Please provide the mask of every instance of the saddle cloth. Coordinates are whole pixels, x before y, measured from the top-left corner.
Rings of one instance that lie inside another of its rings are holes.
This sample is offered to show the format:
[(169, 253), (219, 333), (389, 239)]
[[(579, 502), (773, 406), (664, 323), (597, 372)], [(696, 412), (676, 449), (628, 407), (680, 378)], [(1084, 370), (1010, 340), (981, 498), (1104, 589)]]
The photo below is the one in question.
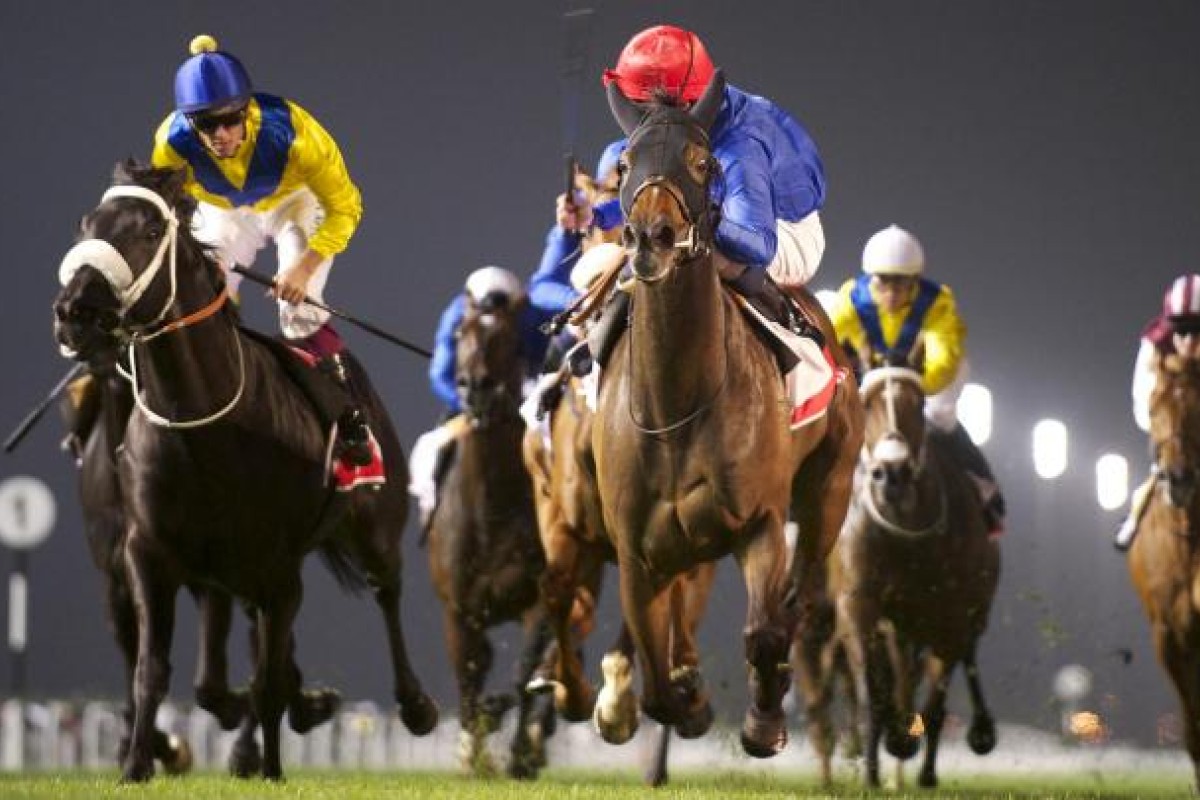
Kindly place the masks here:
[(747, 300), (736, 293), (731, 293), (742, 309), (763, 333), (778, 340), (797, 356), (798, 362), (784, 377), (786, 396), (791, 401), (790, 429), (795, 430), (820, 419), (826, 412), (834, 396), (838, 384), (844, 380), (847, 374), (846, 370), (836, 364), (828, 348), (809, 338), (798, 335), (779, 324), (764, 317)]
[[(381, 449), (372, 431), (368, 430), (372, 461), (364, 466), (354, 465), (341, 458), (333, 457), (338, 434), (336, 421), (330, 428), (327, 440), (325, 462), (325, 484), (333, 482), (335, 489), (344, 492), (365, 485), (381, 486), (386, 482), (386, 478)], [(317, 361), (314, 355), (300, 348), (287, 345), (287, 349), (300, 361), (310, 369), (317, 369)]]

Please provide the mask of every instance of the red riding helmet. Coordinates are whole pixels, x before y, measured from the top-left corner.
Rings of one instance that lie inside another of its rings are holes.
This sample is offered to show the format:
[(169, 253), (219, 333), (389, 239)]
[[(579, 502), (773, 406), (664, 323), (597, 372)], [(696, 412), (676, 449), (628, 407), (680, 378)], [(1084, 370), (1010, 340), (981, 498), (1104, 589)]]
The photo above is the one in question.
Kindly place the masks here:
[(615, 80), (626, 97), (636, 102), (650, 101), (655, 90), (663, 90), (685, 102), (692, 103), (699, 99), (712, 78), (715, 69), (704, 45), (696, 34), (674, 26), (660, 25), (646, 29), (635, 35), (624, 48), (614, 69), (604, 70), (603, 81), (606, 87)]

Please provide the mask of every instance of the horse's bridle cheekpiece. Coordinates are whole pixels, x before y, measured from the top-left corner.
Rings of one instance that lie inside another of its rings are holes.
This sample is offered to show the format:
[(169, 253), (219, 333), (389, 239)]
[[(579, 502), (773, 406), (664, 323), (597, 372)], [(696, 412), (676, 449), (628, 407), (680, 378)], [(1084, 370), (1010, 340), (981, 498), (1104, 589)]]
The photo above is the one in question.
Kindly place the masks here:
[(102, 196), (101, 204), (117, 198), (133, 198), (148, 202), (158, 210), (166, 223), (167, 229), (152, 259), (140, 275), (135, 276), (125, 257), (107, 240), (94, 238), (80, 241), (66, 253), (59, 267), (59, 282), (65, 287), (82, 267), (88, 266), (98, 271), (111, 286), (119, 299), (122, 317), (136, 305), (157, 276), (165, 261), (169, 263), (170, 290), (163, 306), (154, 319), (132, 332), (129, 345), (130, 368), (128, 374), (118, 366), (118, 370), (130, 382), (135, 403), (153, 425), (175, 429), (189, 429), (207, 425), (227, 415), (239, 402), (246, 385), (245, 357), (240, 339), (236, 337), (240, 375), (238, 388), (230, 401), (214, 413), (197, 419), (180, 421), (170, 420), (149, 408), (140, 390), (137, 371), (136, 346), (210, 316), (224, 304), (229, 295), (226, 291), (204, 309), (183, 319), (147, 332), (161, 323), (174, 305), (177, 291), (177, 260), (179, 221), (175, 212), (161, 195), (147, 187), (123, 184), (110, 187)]

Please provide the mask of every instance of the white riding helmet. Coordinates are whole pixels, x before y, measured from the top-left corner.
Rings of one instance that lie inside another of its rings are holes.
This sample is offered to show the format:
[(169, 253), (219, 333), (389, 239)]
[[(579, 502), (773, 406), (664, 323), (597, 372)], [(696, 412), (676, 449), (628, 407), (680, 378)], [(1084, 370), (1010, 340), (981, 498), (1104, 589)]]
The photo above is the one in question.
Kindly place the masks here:
[(514, 303), (525, 294), (520, 279), (512, 272), (501, 267), (488, 265), (477, 269), (470, 274), (465, 285), (466, 294), (476, 303), (482, 303), (487, 296), (494, 294), (502, 294), (507, 298), (510, 304)]
[(917, 276), (923, 272), (925, 261), (924, 251), (919, 241), (909, 232), (894, 224), (877, 232), (869, 239), (864, 247), (862, 258), (862, 268), (865, 273), (873, 275), (896, 275)]

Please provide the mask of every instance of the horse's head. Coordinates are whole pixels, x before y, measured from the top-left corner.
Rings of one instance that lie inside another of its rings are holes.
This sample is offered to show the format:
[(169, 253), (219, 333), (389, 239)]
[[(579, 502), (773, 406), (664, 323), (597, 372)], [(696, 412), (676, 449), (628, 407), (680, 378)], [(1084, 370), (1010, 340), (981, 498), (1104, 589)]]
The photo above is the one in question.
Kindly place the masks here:
[(713, 235), (714, 209), (710, 188), (720, 166), (712, 154), (708, 133), (723, 103), (725, 82), (721, 72), (717, 71), (702, 97), (689, 109), (674, 103), (667, 96), (648, 104), (637, 104), (625, 97), (616, 81), (608, 85), (608, 98), (613, 113), (629, 140), (619, 164), (621, 205), (626, 221), (622, 236), (624, 245), (631, 253), (636, 278), (651, 283), (664, 279), (679, 264), (707, 252)]
[(116, 338), (151, 327), (163, 319), (175, 302), (181, 276), (175, 262), (181, 249), (193, 264), (198, 259), (209, 267), (201, 278), (213, 286), (222, 281), (216, 269), (190, 234), (190, 220), (196, 204), (183, 190), (185, 175), (182, 171), (144, 167), (129, 160), (118, 165), (114, 173), (114, 186), (106, 191), (100, 204), (81, 220), (79, 240), (64, 258), (58, 275), (64, 287), (54, 302), (56, 337), (63, 348), (85, 359)]
[(1162, 357), (1156, 366), (1158, 377), (1150, 402), (1151, 427), (1150, 432), (1156, 473), (1166, 499), (1173, 507), (1186, 508), (1192, 504), (1200, 477), (1200, 335), (1190, 335), (1177, 338), (1177, 352)]
[(456, 384), (462, 404), (475, 427), (485, 427), (505, 415), (515, 413), (521, 400), (522, 365), (520, 319), (524, 301), (520, 295), (499, 291), (491, 291), (478, 298), (467, 292), (467, 312), (457, 332), (456, 353)]
[(871, 487), (886, 502), (894, 505), (915, 496), (915, 480), (923, 463), (925, 438), (924, 397), (923, 383), (919, 373), (903, 367), (884, 367), (867, 372), (860, 391), (865, 411), (864, 456)]

